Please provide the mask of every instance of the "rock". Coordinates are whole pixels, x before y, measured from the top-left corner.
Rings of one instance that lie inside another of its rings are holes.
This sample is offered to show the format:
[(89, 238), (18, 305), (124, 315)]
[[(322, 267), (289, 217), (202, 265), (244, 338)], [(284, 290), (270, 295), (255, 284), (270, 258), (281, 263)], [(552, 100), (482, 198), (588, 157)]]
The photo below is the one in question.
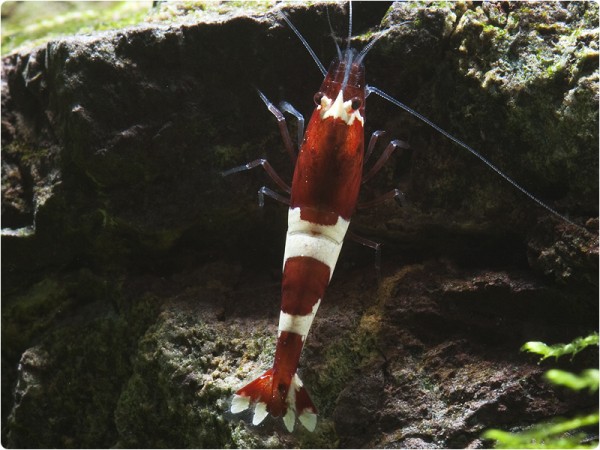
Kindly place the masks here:
[[(597, 278), (589, 276), (597, 265), (598, 257), (598, 239), (591, 238), (589, 233), (584, 230), (573, 229), (562, 224), (553, 226), (542, 222), (528, 242), (528, 256), (530, 265), (547, 276), (551, 276), (561, 283), (568, 285), (573, 289), (577, 289), (581, 286), (597, 286)], [(598, 219), (592, 219), (585, 224), (590, 231), (598, 229)]]
[[(488, 428), (518, 429), (553, 415), (570, 415), (595, 403), (586, 395), (555, 390), (541, 380), (544, 370), (558, 363), (576, 370), (597, 365), (597, 352), (585, 351), (572, 361), (541, 363), (517, 351), (526, 340), (565, 342), (597, 328), (598, 6), (592, 3), (526, 5), (521, 3), (449, 4), (355, 2), (354, 28), (359, 48), (380, 24), (382, 36), (367, 56), (367, 79), (373, 84), (406, 103), (469, 144), (581, 227), (566, 223), (539, 208), (469, 154), (412, 117), (373, 95), (368, 99), (367, 134), (379, 128), (409, 143), (412, 151), (397, 154), (365, 188), (364, 201), (399, 186), (409, 197), (404, 208), (386, 203), (356, 216), (353, 230), (385, 242), (381, 275), (376, 274), (372, 252), (348, 242), (304, 349), (300, 373), (321, 414), (314, 434), (300, 428), (290, 436), (277, 419), (256, 428), (228, 412), (232, 392), (271, 364), (275, 346), (286, 210), (270, 203), (258, 210), (255, 192), (270, 181), (259, 169), (222, 178), (220, 171), (266, 156), (286, 180), (292, 172), (275, 121), (255, 93), (255, 86), (274, 102), (285, 99), (308, 115), (322, 77), (304, 48), (274, 13), (280, 6), (251, 10), (229, 3), (195, 11), (178, 4), (165, 4), (151, 14), (149, 23), (122, 29), (54, 39), (41, 46), (17, 50), (3, 57), (2, 80), (2, 257), (2, 443), (8, 447), (411, 447), (416, 448), (485, 447), (480, 434)], [(333, 52), (323, 3), (283, 7), (325, 63)], [(345, 34), (347, 15), (342, 6), (329, 6), (336, 33)]]

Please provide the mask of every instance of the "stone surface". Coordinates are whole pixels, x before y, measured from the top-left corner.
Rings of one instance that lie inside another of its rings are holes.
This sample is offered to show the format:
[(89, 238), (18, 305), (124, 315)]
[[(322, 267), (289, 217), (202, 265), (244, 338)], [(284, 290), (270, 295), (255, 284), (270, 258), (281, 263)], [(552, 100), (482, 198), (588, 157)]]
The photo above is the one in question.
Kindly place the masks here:
[[(517, 351), (525, 341), (564, 342), (597, 329), (598, 263), (598, 5), (594, 3), (354, 3), (355, 31), (359, 48), (380, 25), (383, 35), (366, 58), (368, 81), (403, 101), (465, 141), (581, 227), (575, 227), (549, 215), (466, 152), (398, 108), (372, 96), (368, 99), (367, 134), (379, 128), (411, 144), (412, 150), (393, 156), (381, 173), (364, 187), (364, 201), (399, 186), (409, 197), (403, 209), (390, 202), (356, 215), (354, 231), (385, 243), (381, 275), (377, 277), (372, 252), (348, 241), (306, 344), (300, 373), (321, 413), (316, 431), (287, 434), (279, 420), (255, 428), (227, 411), (234, 390), (269, 366), (274, 351), (286, 214), (285, 207), (268, 203), (261, 212), (256, 205), (256, 190), (271, 181), (259, 169), (222, 179), (220, 171), (266, 155), (285, 179), (292, 174), (274, 119), (254, 92), (256, 86), (275, 102), (286, 99), (308, 116), (322, 76), (290, 30), (279, 23), (271, 5), (255, 11), (235, 6), (211, 10), (160, 10), (149, 23), (125, 29), (52, 40), (44, 46), (18, 50), (4, 57), (2, 72), (2, 444), (8, 447), (482, 447), (481, 432), (490, 427), (517, 429), (556, 414), (569, 415), (594, 405), (594, 398), (553, 389), (540, 378), (544, 370), (555, 365), (574, 370), (597, 365), (597, 352), (588, 349), (571, 361), (538, 361)], [(334, 54), (323, 3), (283, 7), (324, 62)], [(345, 9), (329, 6), (334, 29), (343, 36), (347, 26)]]

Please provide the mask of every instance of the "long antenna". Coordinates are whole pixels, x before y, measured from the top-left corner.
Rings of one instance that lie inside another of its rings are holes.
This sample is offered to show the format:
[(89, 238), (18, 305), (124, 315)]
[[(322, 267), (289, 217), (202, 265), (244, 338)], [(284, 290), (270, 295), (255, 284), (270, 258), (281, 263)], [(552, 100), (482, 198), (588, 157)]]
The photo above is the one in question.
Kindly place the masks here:
[(356, 58), (357, 63), (363, 62), (362, 61), (366, 55), (371, 49), (378, 40), (383, 37), (383, 34), (380, 34), (376, 36), (369, 42), (367, 44), (360, 52)]
[(349, 16), (348, 35), (347, 45), (346, 48), (348, 49), (350, 48), (350, 44), (352, 37), (353, 14), (352, 1), (349, 1)]
[(305, 39), (296, 28), (282, 11), (278, 12), (288, 25), (297, 36), (300, 40), (311, 56), (317, 65), (323, 76), (326, 76), (327, 72), (324, 66), (320, 61), (317, 56), (308, 43)]
[[(503, 179), (538, 205), (549, 212), (567, 223), (585, 231), (588, 231), (582, 226), (577, 224), (536, 197), (514, 180), (507, 175), (481, 154), (463, 141), (455, 137), (440, 127), (424, 116), (383, 91), (377, 87), (366, 85), (366, 97), (371, 93), (374, 93), (417, 118), (459, 146), (465, 149), (480, 160)], [(327, 71), (305, 39), (282, 11), (278, 12), (288, 25), (297, 36), (309, 53), (317, 65), (324, 77), (327, 73)], [(360, 63), (364, 57), (374, 44), (383, 35), (381, 35), (370, 42), (358, 55), (357, 60)], [(349, 50), (352, 33), (352, 3), (350, 0), (349, 5), (349, 29), (347, 47)], [(340, 50), (336, 43), (339, 55)]]
[(530, 199), (549, 212), (570, 224), (581, 229), (586, 229), (575, 223), (533, 195), (519, 184), (503, 172), (496, 166), (474, 149), (464, 142), (448, 133), (430, 120), (406, 105), (374, 86), (367, 86), (367, 93), (374, 93), (404, 110), (431, 127), (461, 147), (465, 149), (479, 159), (491, 169), (514, 187), (523, 193)]
[(336, 48), (338, 59), (341, 60), (342, 56), (340, 48), (337, 42), (333, 28), (330, 17), (329, 10), (328, 6), (326, 4), (326, 13), (328, 24), (330, 30), (330, 34)]

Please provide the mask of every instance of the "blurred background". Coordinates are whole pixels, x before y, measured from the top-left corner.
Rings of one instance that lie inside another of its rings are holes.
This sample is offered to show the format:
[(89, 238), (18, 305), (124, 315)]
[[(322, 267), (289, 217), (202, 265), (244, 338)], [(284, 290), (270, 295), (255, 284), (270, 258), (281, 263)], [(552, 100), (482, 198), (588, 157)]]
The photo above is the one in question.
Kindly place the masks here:
[(149, 14), (152, 9), (153, 1), (94, 1), (90, 2), (72, 1), (8, 1), (1, 4), (2, 34), (2, 54), (4, 55), (25, 44), (39, 44), (50, 38), (65, 35), (122, 27), (140, 22)]
[(169, 23), (185, 21), (194, 23), (206, 19), (207, 15), (220, 19), (229, 14), (236, 13), (249, 7), (266, 10), (276, 2), (272, 0), (263, 0), (255, 2), (222, 1), (202, 0), (164, 1), (162, 0), (144, 1), (9, 1), (1, 4), (2, 40), (1, 54), (5, 55), (18, 48), (39, 45), (53, 38), (97, 31), (121, 28), (143, 22), (154, 22)]

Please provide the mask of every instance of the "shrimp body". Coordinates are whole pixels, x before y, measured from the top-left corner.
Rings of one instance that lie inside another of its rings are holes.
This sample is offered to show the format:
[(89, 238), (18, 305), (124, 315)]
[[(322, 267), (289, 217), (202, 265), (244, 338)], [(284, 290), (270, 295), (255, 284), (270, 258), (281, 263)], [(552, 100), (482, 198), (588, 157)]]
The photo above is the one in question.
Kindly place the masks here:
[[(379, 37), (372, 39), (359, 54), (350, 47), (352, 7), (349, 3), (349, 20), (348, 47), (342, 52), (338, 47), (338, 56), (326, 71), (308, 44), (285, 15), (281, 16), (302, 42), (317, 64), (325, 78), (315, 97), (315, 106), (298, 154), (290, 189), (263, 159), (225, 171), (224, 176), (261, 165), (279, 186), (290, 194), (286, 243), (283, 261), (282, 298), (276, 349), (273, 366), (262, 375), (237, 391), (232, 402), (231, 411), (235, 413), (243, 411), (254, 405), (253, 425), (259, 424), (270, 414), (275, 417), (281, 416), (288, 431), (294, 430), (296, 418), (311, 432), (316, 426), (317, 411), (297, 373), (299, 361), (304, 344), (333, 273), (352, 216), (356, 208), (360, 185), (370, 179), (381, 167), (396, 148), (410, 148), (406, 143), (396, 140), (390, 142), (378, 160), (368, 172), (363, 173), (363, 160), (369, 158), (380, 131), (373, 133), (365, 158), (364, 148), (365, 99), (369, 93), (374, 94), (407, 112), (477, 158), (495, 173), (534, 202), (568, 224), (582, 228), (533, 195), (472, 147), (444, 130), (427, 118), (377, 87), (366, 85), (363, 58)], [(292, 159), (296, 158), (283, 115), (260, 93), (262, 99), (277, 119)], [(259, 192), (259, 198), (264, 191), (276, 199), (288, 203), (287, 199), (263, 187)], [(380, 197), (381, 200), (401, 197), (401, 191), (395, 189)], [(359, 242), (377, 249), (379, 244), (360, 238)], [(376, 201), (361, 203), (361, 207), (374, 205)], [(299, 112), (285, 109), (299, 117)]]
[(296, 416), (305, 427), (311, 431), (316, 427), (316, 409), (296, 372), (304, 343), (333, 272), (353, 213), (356, 207), (362, 176), (364, 145), (363, 131), (366, 93), (364, 65), (354, 49), (348, 48), (332, 62), (319, 91), (315, 95), (316, 108), (313, 112), (301, 145), (292, 182), (287, 236), (283, 264), (282, 299), (274, 366), (258, 378), (236, 392), (232, 405), (232, 412), (240, 412), (255, 404), (253, 424), (260, 424), (269, 413), (275, 417), (282, 416), (286, 427), (290, 432), (294, 428)]

